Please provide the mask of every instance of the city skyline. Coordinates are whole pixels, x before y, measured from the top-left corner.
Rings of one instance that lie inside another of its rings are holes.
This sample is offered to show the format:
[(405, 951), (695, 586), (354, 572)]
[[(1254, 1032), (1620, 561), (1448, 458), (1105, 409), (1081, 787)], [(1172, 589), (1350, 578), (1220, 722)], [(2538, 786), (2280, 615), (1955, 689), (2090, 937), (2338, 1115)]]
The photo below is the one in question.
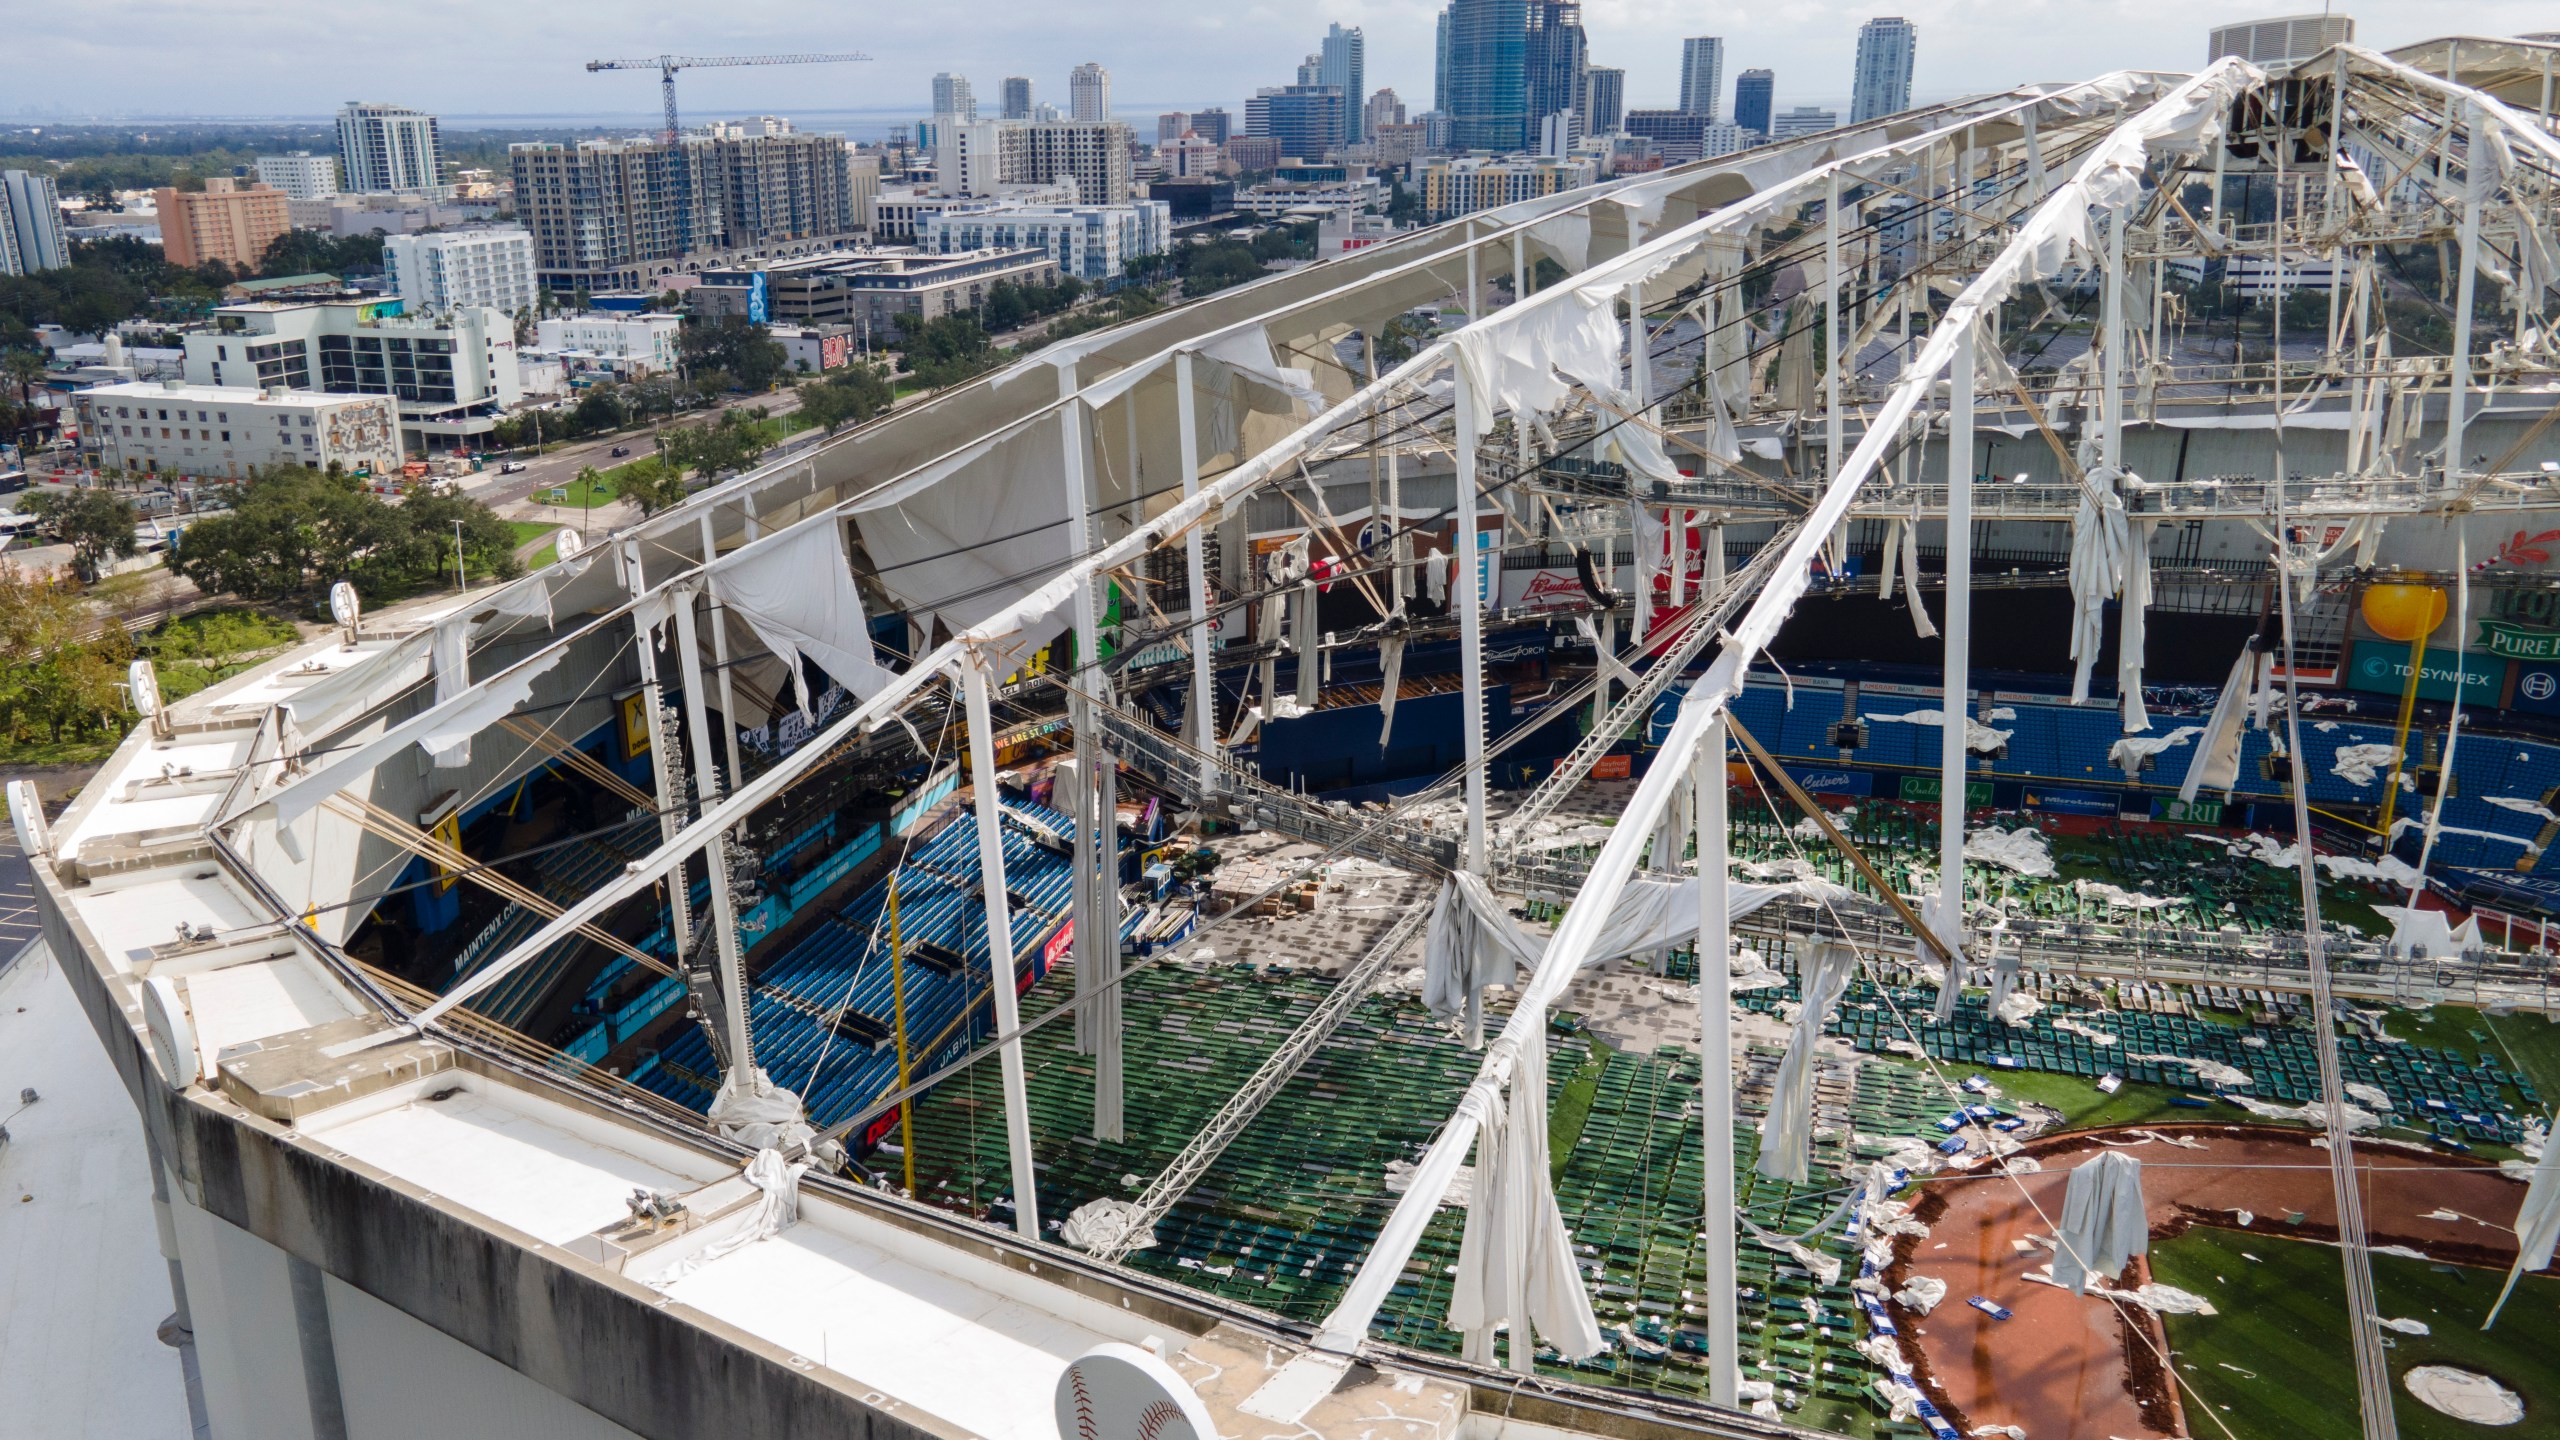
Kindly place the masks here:
[[(1417, 0), (1210, 15), (1185, 7), (1124, 8), (1089, 18), (997, 0), (1003, 19), (959, 33), (925, 15), (882, 14), (845, 27), (809, 24), (802, 13), (758, 0), (725, 8), (719, 28), (657, 0), (622, 7), (609, 17), (530, 15), (477, 0), (459, 0), (433, 14), (373, 6), (363, 33), (405, 59), (402, 69), (366, 82), (388, 100), (460, 122), (643, 124), (654, 114), (654, 89), (631, 77), (583, 73), (586, 59), (667, 52), (716, 54), (862, 49), (871, 65), (794, 70), (688, 72), (678, 83), (686, 115), (707, 118), (782, 110), (900, 119), (927, 113), (932, 74), (968, 74), (989, 95), (1001, 76), (1030, 74), (1042, 92), (1066, 100), (1068, 58), (1095, 60), (1111, 72), (1114, 116), (1230, 104), (1279, 79), (1336, 24), (1364, 31), (1366, 85), (1418, 98), (1433, 93), (1433, 26), (1441, 4)], [(2306, 9), (2305, 0), (2242, 4), (2219, 0), (1882, 0), (1882, 4), (1811, 0), (1774, 12), (1701, 17), (1694, 8), (1647, 0), (1584, 4), (1591, 64), (1623, 68), (1629, 108), (1677, 105), (1681, 40), (1705, 33), (1724, 38), (1726, 75), (1754, 67), (1776, 72), (1778, 105), (1849, 103), (1858, 26), (1879, 15), (1903, 15), (1922, 35), (1911, 94), (1915, 102), (2112, 67), (2198, 68), (2211, 25)], [(204, 65), (245, 40), (219, 7), (179, 7), (162, 0), (104, 0), (78, 12), (38, 12), (15, 26), (28, 69), (8, 118), (321, 119), (344, 101), (343, 59), (327, 26), (268, 25), (258, 33), (258, 65)], [(2414, 0), (2375, 0), (2348, 6), (2364, 43), (2386, 49), (2442, 30), (2442, 7)], [(2465, 30), (2491, 35), (2547, 27), (2547, 4), (2487, 0), (2465, 9)], [(105, 104), (94, 86), (73, 83), (106, 64), (128, 79)], [(116, 37), (146, 31), (173, 41), (139, 53)], [(474, 38), (504, 31), (511, 43), (492, 54)]]

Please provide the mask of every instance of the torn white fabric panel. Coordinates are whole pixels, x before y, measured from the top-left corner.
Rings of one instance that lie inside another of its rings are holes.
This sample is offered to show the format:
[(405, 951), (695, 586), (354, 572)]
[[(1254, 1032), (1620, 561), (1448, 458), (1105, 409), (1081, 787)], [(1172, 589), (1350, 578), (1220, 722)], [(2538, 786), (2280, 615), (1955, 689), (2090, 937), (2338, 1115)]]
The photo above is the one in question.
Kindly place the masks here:
[(2342, 746), (2334, 751), (2330, 773), (2360, 787), (2373, 784), (2380, 770), (2398, 765), (2402, 754), (2398, 747), (2387, 743), (2370, 743)]
[(2072, 1169), (2067, 1186), (2053, 1265), (2055, 1281), (2076, 1294), (2085, 1293), (2091, 1275), (2109, 1279), (2121, 1271), (2130, 1258), (2148, 1251), (2147, 1222), (2142, 1197), (2139, 1160), (2110, 1149)]
[(1399, 630), (1381, 638), (1379, 649), (1382, 674), (1380, 703), (1382, 723), (1378, 744), (1382, 751), (1389, 747), (1397, 704), (1400, 695), (1401, 669), (1405, 645), (1405, 635)]
[(843, 1150), (835, 1141), (820, 1139), (808, 1120), (799, 1095), (774, 1083), (762, 1068), (751, 1066), (726, 1073), (705, 1116), (723, 1138), (764, 1150), (797, 1151), (804, 1147), (832, 1167), (842, 1162)]
[(1004, 613), (1037, 590), (1045, 602), (1010, 631), (1014, 646), (1028, 651), (1063, 630), (1076, 586), (1056, 581), (1054, 599), (1039, 582), (1068, 568), (1075, 543), (1060, 475), (1067, 431), (1061, 414), (1051, 414), (922, 470), (863, 498), (850, 506), (879, 583), (912, 611), (930, 613), (956, 634)]
[(1828, 941), (1815, 943), (1801, 967), (1802, 1005), (1792, 1029), (1787, 1050), (1775, 1078), (1756, 1165), (1758, 1173), (1773, 1179), (1801, 1184), (1808, 1179), (1813, 1120), (1814, 1053), (1827, 1019), (1850, 983), (1856, 964), (1856, 951), (1848, 945)]
[[(2071, 700), (2076, 704), (2088, 699), (2089, 680), (2103, 644), (2104, 604), (2123, 590), (2129, 542), (2126, 518), (2121, 499), (2109, 491), (2100, 491), (2094, 499), (2084, 494), (2073, 522), (2068, 572), (2074, 607), (2069, 650), (2075, 665)], [(2095, 486), (2099, 476), (2093, 472), (2089, 482)]]
[(2235, 661), (2205, 726), (2178, 793), (2182, 801), (2193, 802), (2201, 789), (2229, 790), (2237, 783), (2243, 726), (2247, 710), (2247, 697), (2258, 662), (2257, 652), (2244, 647)]
[[(866, 614), (846, 554), (841, 525), (831, 519), (800, 527), (742, 551), (708, 571), (708, 585), (712, 596), (746, 622), (768, 649), (787, 662), (794, 677), (800, 677), (798, 659), (806, 657), (860, 699), (867, 699), (887, 683), (891, 674), (875, 660)], [(802, 719), (815, 721), (808, 697), (813, 687), (802, 677), (794, 687)]]
[(2146, 519), (2131, 522), (2128, 528), (2123, 589), (2119, 617), (2119, 653), (2118, 682), (2121, 723), (2126, 731), (2146, 730), (2150, 723), (2143, 695), (2144, 660), (2147, 641), (2147, 610), (2152, 600), (2152, 572), (2150, 550), (2153, 535), (2160, 522)]
[[(1511, 1345), (1524, 1349), (1540, 1339), (1570, 1360), (1597, 1354), (1604, 1344), (1552, 1187), (1547, 1115), (1546, 1056), (1543, 1045), (1525, 1048), (1513, 1070), (1501, 1113), (1478, 1132), (1475, 1172), (1448, 1313), (1448, 1325), (1465, 1333), (1488, 1334), (1498, 1325), (1507, 1325)], [(1514, 1368), (1529, 1369), (1523, 1353)]]
[[(465, 694), (470, 688), (468, 649), (469, 623), (458, 614), (439, 621), (433, 628), (431, 644), (432, 664), (435, 679), (434, 703), (441, 706)], [(467, 767), (471, 757), (471, 740), (467, 737), (433, 751), (433, 769), (455, 769)]]
[(1094, 1254), (1106, 1249), (1133, 1250), (1152, 1248), (1158, 1243), (1152, 1224), (1142, 1224), (1144, 1211), (1133, 1202), (1103, 1196), (1074, 1209), (1063, 1222), (1058, 1236), (1063, 1243)]
[[(1968, 716), (1966, 720), (1966, 749), (1978, 753), (1988, 753), (2000, 749), (2014, 736), (2014, 731), (1996, 729)], [(1941, 729), (1944, 724), (1943, 711), (1937, 708), (1923, 708), (1897, 713), (1865, 713), (1859, 718), (1869, 723), (1904, 723)]]
[(2543, 1153), (2535, 1166), (2514, 1227), (2518, 1240), (2518, 1254), (2500, 1294), (2483, 1325), (2484, 1330), (2492, 1325), (2520, 1276), (2547, 1267), (2560, 1247), (2560, 1145), (2545, 1143)]
[(530, 697), (536, 680), (556, 666), (567, 652), (558, 649), (536, 656), (484, 687), (468, 692), (469, 698), (438, 718), (432, 727), (418, 737), (419, 747), (438, 760), (458, 746), (466, 746), (472, 737), (522, 707)]
[(2108, 763), (2117, 766), (2129, 780), (2139, 773), (2145, 760), (2186, 743), (2205, 732), (2205, 727), (2189, 725), (2176, 727), (2161, 736), (2126, 734), (2111, 745), (2108, 755)]
[(2447, 958), (2479, 951), (2484, 946), (2477, 916), (2468, 917), (2460, 927), (2451, 926), (2447, 913), (2410, 906), (2375, 905), (2371, 908), (2393, 926), (2387, 949), (2392, 958), (2403, 959), (2421, 955), (2434, 958)]
[[(1928, 613), (1922, 598), (1918, 544), (1919, 513), (1916, 501), (1913, 513), (1909, 520), (1896, 522), (1899, 531), (1899, 567), (1904, 596), (1911, 613), (1917, 637), (1923, 639), (1937, 638), (1939, 632)], [(1968, 734), (1970, 744), (1971, 728), (1969, 723)]]

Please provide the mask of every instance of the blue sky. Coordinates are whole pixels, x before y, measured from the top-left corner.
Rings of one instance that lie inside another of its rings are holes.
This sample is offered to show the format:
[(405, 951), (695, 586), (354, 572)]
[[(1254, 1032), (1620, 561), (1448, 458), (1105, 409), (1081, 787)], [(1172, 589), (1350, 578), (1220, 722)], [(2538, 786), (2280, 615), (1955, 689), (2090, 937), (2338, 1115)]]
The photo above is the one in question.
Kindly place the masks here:
[[(1331, 21), (1364, 28), (1371, 88), (1392, 85), (1415, 111), (1430, 104), (1433, 2), (1416, 0), (1057, 3), (1053, 0), (961, 0), (926, 6), (847, 7), (755, 0), (637, 0), (550, 6), (482, 0), (87, 0), (73, 6), (21, 0), (10, 7), (5, 113), (87, 115), (320, 116), (356, 95), (453, 115), (628, 117), (636, 124), (656, 112), (654, 76), (584, 72), (585, 59), (674, 52), (712, 55), (861, 49), (876, 58), (869, 65), (693, 72), (678, 80), (687, 115), (855, 111), (904, 117), (926, 109), (929, 76), (946, 68), (968, 75), (983, 98), (1005, 74), (1031, 75), (1041, 98), (1064, 102), (1068, 69), (1094, 59), (1114, 72), (1115, 108), (1132, 119), (1165, 108), (1238, 103), (1258, 85), (1285, 83)], [(1845, 98), (1858, 23), (1879, 12), (1906, 15), (1919, 29), (1916, 94), (1934, 99), (2027, 80), (2077, 78), (2118, 66), (2188, 69), (2202, 63), (2207, 29), (2228, 20), (2316, 8), (2295, 0), (2253, 6), (2220, 0), (1754, 0), (1749, 5), (1647, 0), (1593, 0), (1583, 6), (1593, 62), (1627, 69), (1630, 104), (1669, 104), (1676, 90), (1680, 38), (1703, 33), (1726, 38), (1730, 73), (1754, 65), (1776, 70), (1780, 106)], [(2359, 19), (2359, 41), (2382, 49), (2445, 33), (2504, 34), (2560, 27), (2555, 0), (2370, 0), (2341, 8)]]

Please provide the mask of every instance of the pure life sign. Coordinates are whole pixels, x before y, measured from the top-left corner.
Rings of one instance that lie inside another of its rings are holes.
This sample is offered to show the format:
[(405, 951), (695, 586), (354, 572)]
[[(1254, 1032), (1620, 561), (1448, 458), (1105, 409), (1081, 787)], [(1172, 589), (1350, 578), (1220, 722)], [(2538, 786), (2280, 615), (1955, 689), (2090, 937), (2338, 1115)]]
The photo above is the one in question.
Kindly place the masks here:
[(2530, 661), (2560, 660), (2560, 631), (2533, 628), (2498, 619), (2489, 619), (2481, 622), (2477, 648), (2500, 657)]

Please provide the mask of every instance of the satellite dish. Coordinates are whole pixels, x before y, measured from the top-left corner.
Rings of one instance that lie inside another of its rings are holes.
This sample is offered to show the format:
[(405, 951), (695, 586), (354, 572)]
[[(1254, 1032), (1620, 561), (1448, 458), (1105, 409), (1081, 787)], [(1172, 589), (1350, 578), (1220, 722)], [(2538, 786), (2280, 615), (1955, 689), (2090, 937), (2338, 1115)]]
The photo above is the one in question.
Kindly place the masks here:
[(9, 780), (5, 792), (17, 843), (23, 855), (30, 857), (50, 854), (49, 830), (44, 817), (40, 793), (33, 780)]
[(340, 581), (332, 584), (329, 594), (330, 611), (335, 622), (343, 627), (353, 628), (358, 622), (361, 611), (359, 597), (350, 582)]
[(155, 668), (149, 658), (136, 658), (128, 666), (128, 691), (133, 708), (139, 716), (147, 719), (157, 716), (161, 709), (161, 696), (157, 685)]
[(565, 561), (572, 559), (581, 552), (583, 542), (575, 530), (563, 529), (556, 533), (553, 544), (556, 560)]
[(1065, 1440), (1215, 1440), (1219, 1434), (1206, 1407), (1189, 1384), (1165, 1360), (1137, 1346), (1107, 1341), (1069, 1363), (1057, 1382), (1054, 1410), (1060, 1436)]
[(181, 1089), (191, 1086), (201, 1077), (201, 1057), (187, 1012), (171, 978), (154, 974), (143, 981), (142, 1000), (146, 1029), (155, 1054), (165, 1074)]

